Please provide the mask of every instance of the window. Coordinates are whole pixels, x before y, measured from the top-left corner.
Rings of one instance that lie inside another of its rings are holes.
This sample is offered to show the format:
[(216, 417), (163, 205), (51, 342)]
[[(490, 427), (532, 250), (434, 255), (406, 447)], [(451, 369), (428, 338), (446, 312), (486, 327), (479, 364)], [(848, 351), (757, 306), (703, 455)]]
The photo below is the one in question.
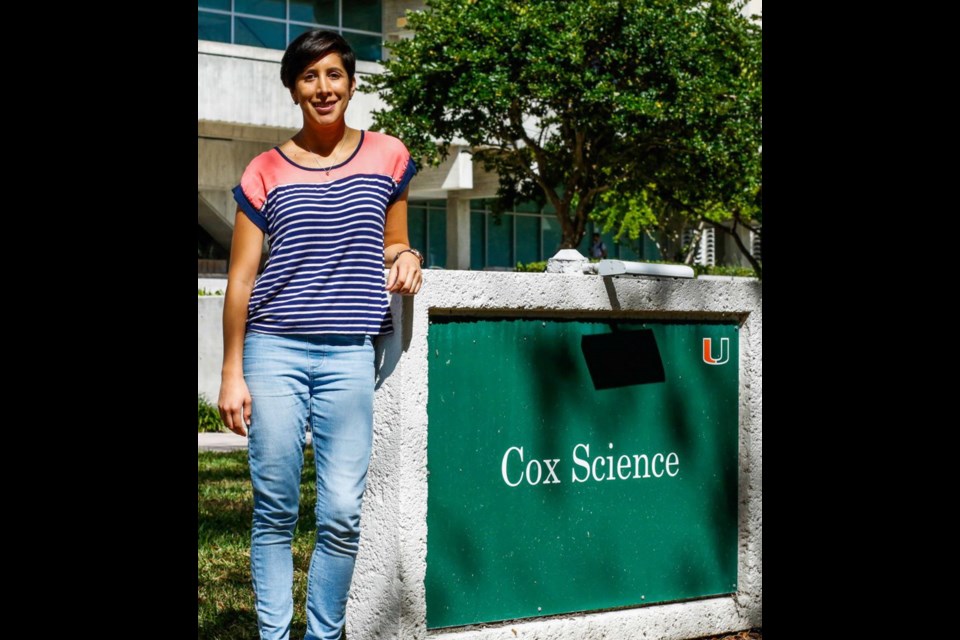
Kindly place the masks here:
[(424, 255), (424, 267), (446, 267), (446, 200), (430, 200), (428, 201), (408, 201), (408, 233), (411, 246), (419, 249)]
[[(517, 207), (515, 211), (505, 212), (498, 221), (490, 211), (490, 203), (486, 200), (472, 200), (471, 205), (471, 270), (513, 268), (519, 262), (525, 264), (549, 259), (559, 250), (562, 239), (562, 229), (552, 207), (548, 205), (538, 212), (537, 206), (529, 203)], [(593, 231), (602, 233), (601, 238), (607, 248), (608, 258), (631, 260), (641, 259), (645, 255), (652, 259), (659, 257), (655, 245), (644, 237), (634, 241), (624, 238), (617, 244), (610, 234), (603, 233), (600, 227), (589, 222), (586, 232), (577, 249), (583, 256), (588, 256)]]
[(474, 209), (474, 203), (471, 201), (470, 224), (471, 235), (470, 242), (470, 269), (475, 270), (482, 270), (485, 265), (485, 225), (486, 215), (483, 210)]
[(548, 259), (555, 255), (561, 244), (562, 240), (562, 230), (560, 221), (557, 219), (555, 214), (541, 219), (541, 246), (545, 255), (544, 259)]
[(488, 214), (485, 221), (486, 251), (486, 267), (515, 267), (515, 257), (513, 225), (515, 215), (506, 213), (498, 217)]
[(602, 226), (592, 222), (587, 225), (587, 231), (578, 249), (583, 255), (588, 256), (593, 232), (601, 233), (601, 239), (607, 250), (607, 259), (614, 259), (632, 261), (657, 260), (661, 259), (656, 243), (643, 233), (635, 240), (631, 240), (626, 233), (621, 238), (619, 242), (614, 240), (614, 235), (603, 231)]
[(340, 33), (349, 43), (359, 59), (377, 61), (382, 60), (382, 0), (198, 0), (198, 40), (208, 40), (283, 50), (293, 40), (304, 32), (319, 27)]
[(514, 211), (503, 213), (498, 219), (491, 212), (488, 200), (471, 200), (471, 269), (513, 269), (518, 262), (526, 263), (546, 260), (556, 253), (561, 237), (559, 224), (554, 214), (546, 208), (540, 213), (535, 205), (521, 205)]
[[(489, 200), (471, 200), (470, 223), (470, 270), (513, 270), (519, 262), (525, 264), (549, 259), (558, 251), (562, 236), (559, 222), (549, 206), (538, 212), (536, 206), (517, 206), (518, 210), (506, 212), (497, 219), (492, 214)], [(428, 200), (408, 202), (408, 230), (410, 243), (425, 255), (424, 267), (446, 267), (446, 200)], [(590, 223), (578, 249), (584, 256), (588, 255), (593, 231), (600, 232), (608, 252), (608, 258), (628, 260), (659, 259), (659, 254), (654, 243), (644, 236), (633, 242), (625, 238), (617, 244), (610, 234), (602, 233), (601, 228)]]

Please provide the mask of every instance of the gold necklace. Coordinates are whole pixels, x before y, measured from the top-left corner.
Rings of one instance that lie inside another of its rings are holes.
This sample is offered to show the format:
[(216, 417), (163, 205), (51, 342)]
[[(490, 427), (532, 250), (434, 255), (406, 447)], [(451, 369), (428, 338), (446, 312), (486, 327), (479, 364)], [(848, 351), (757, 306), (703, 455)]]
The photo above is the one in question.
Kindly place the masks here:
[(314, 159), (320, 169), (325, 170), (326, 176), (330, 176), (330, 169), (335, 166), (336, 166), (340, 148), (347, 136), (347, 132), (345, 131), (343, 136), (335, 149), (333, 156), (333, 160), (330, 166), (326, 167), (322, 166), (319, 159), (319, 155), (305, 144), (304, 145), (307, 149), (314, 157)]

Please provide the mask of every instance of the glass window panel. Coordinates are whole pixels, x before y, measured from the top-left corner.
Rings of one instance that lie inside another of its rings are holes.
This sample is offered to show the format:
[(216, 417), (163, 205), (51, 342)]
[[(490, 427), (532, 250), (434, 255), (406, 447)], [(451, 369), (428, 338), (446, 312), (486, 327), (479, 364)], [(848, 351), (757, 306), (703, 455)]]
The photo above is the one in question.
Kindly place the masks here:
[(266, 48), (282, 50), (286, 48), (285, 23), (265, 21), (238, 17), (235, 20), (235, 43)]
[[(617, 245), (618, 255), (619, 259), (636, 261), (640, 259), (640, 255), (636, 252), (639, 247), (639, 239), (636, 241), (630, 241), (626, 234), (621, 238), (621, 242)], [(612, 258), (613, 253), (608, 250)]]
[(290, 19), (294, 21), (313, 23), (331, 26), (337, 26), (339, 23), (337, 5), (336, 0), (290, 0)]
[(198, 40), (207, 40), (230, 43), (230, 17), (226, 15), (213, 14), (202, 11), (198, 11)]
[(481, 211), (471, 210), (470, 217), (470, 268), (477, 270), (483, 269), (485, 265), (485, 260), (484, 249), (485, 245), (484, 228), (484, 215)]
[(496, 267), (515, 267), (512, 254), (512, 231), (513, 215), (503, 214), (497, 222), (493, 215), (488, 215), (487, 230), (487, 266)]
[(358, 60), (379, 61), (382, 59), (382, 38), (379, 36), (372, 36), (349, 33), (342, 34), (354, 51)]
[(535, 213), (539, 213), (540, 209), (536, 203), (532, 201), (527, 201), (518, 204), (514, 208), (514, 210), (520, 212)]
[(655, 243), (644, 233), (642, 237), (643, 245), (642, 243), (643, 252), (642, 256), (644, 260), (661, 260), (663, 259)]
[(446, 267), (446, 213), (445, 209), (431, 208), (429, 215), (429, 254), (426, 261), (426, 266), (431, 266)]
[(226, 11), (230, 11), (230, 0), (198, 0), (198, 8), (214, 9)]
[[(591, 232), (588, 231), (581, 240), (579, 244), (575, 248), (583, 255), (589, 257), (589, 251), (591, 239), (592, 237)], [(608, 251), (609, 254), (609, 248)]]
[(562, 236), (560, 228), (560, 222), (554, 217), (544, 217), (542, 220), (542, 228), (541, 233), (542, 237), (543, 259), (549, 259), (558, 251)]
[(383, 0), (343, 0), (343, 28), (377, 32), (382, 32), (381, 5)]
[(426, 241), (426, 209), (422, 206), (418, 206), (413, 203), (409, 203), (408, 208), (408, 236), (411, 246), (415, 248), (421, 248), (421, 250), (425, 250), (427, 246)]
[(291, 23), (289, 26), (289, 40), (287, 44), (291, 42), (304, 32), (310, 31), (316, 28), (315, 26), (311, 26), (295, 24)]
[(235, 0), (235, 12), (274, 18), (285, 19), (286, 15), (285, 0)]
[(516, 261), (524, 264), (540, 260), (540, 240), (539, 217), (519, 215), (515, 217), (515, 223)]

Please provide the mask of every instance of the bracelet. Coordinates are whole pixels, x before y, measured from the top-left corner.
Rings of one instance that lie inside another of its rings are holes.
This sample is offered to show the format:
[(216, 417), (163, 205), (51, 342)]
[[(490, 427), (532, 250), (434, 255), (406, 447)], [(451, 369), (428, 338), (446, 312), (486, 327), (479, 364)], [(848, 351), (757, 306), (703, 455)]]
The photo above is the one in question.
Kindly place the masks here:
[(424, 257), (418, 250), (411, 248), (406, 249), (398, 252), (397, 253), (394, 258), (394, 264), (401, 254), (409, 252), (419, 259), (421, 269), (424, 262)]

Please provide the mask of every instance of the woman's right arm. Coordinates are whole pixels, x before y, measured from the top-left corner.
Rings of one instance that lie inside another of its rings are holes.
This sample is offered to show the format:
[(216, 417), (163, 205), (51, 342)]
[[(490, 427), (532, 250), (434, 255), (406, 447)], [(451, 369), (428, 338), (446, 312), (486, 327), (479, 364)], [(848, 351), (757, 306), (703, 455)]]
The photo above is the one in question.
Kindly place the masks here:
[(260, 261), (264, 234), (238, 207), (236, 215), (231, 250), (230, 265), (224, 303), (223, 326), (224, 353), (221, 385), (218, 407), (223, 422), (230, 430), (240, 435), (247, 435), (246, 426), (250, 425), (252, 400), (243, 376), (243, 348), (248, 305)]

